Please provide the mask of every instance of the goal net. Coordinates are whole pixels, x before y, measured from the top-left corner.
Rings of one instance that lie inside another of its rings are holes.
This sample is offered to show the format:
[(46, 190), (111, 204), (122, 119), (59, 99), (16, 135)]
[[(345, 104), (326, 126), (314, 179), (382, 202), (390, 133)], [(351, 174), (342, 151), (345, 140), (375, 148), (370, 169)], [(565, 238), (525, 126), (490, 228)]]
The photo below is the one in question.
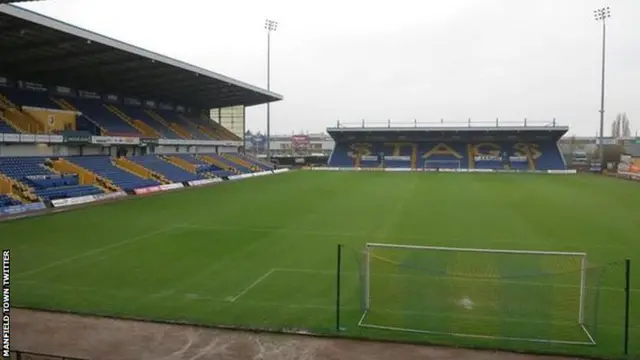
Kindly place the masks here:
[(370, 243), (364, 248), (360, 271), (361, 291), (361, 315), (358, 325), (366, 328), (463, 337), (581, 345), (596, 345), (595, 330), (597, 326), (598, 298), (598, 284), (603, 268), (589, 266), (586, 253), (454, 248)]
[(423, 168), (424, 170), (431, 169), (459, 169), (461, 164), (459, 160), (424, 160), (423, 164)]

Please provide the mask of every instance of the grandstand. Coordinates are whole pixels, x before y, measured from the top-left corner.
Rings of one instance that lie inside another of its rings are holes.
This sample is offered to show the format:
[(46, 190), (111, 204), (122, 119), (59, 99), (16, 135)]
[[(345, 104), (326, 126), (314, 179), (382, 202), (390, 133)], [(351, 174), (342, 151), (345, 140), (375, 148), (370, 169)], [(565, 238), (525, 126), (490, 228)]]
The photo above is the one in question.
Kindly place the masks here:
[(390, 122), (384, 125), (360, 123), (350, 124), (338, 123), (336, 127), (328, 128), (328, 133), (334, 138), (336, 145), (329, 159), (329, 166), (336, 167), (376, 168), (394, 168), (418, 170), (445, 169), (459, 169), (532, 171), (565, 170), (566, 164), (557, 144), (558, 140), (568, 131), (568, 127), (559, 126), (554, 121), (547, 123), (538, 123), (530, 122), (501, 124), (497, 121), (491, 124), (466, 122), (461, 124), (427, 123), (394, 124)]
[(236, 134), (225, 128), (225, 118), (211, 119), (212, 110), (239, 106), (244, 114), (245, 107), (281, 100), (282, 96), (213, 72), (135, 47), (18, 7), (6, 5), (0, 8), (0, 54), (0, 175), (1, 213), (10, 214), (37, 207), (80, 202), (148, 189), (174, 188), (273, 170), (273, 166), (238, 152), (244, 147), (242, 133)]

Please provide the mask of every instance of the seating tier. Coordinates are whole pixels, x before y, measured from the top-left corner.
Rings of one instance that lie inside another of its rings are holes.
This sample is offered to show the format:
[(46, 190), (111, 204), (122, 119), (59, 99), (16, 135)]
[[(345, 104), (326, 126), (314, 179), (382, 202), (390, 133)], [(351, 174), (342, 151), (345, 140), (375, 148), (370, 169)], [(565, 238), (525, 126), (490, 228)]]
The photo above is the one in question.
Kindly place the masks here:
[(148, 156), (133, 156), (128, 159), (146, 168), (162, 175), (171, 181), (176, 182), (183, 182), (204, 179), (204, 177), (200, 175), (191, 173), (158, 157), (156, 156), (150, 155)]
[(114, 165), (114, 164), (111, 158), (107, 156), (78, 156), (65, 158), (69, 161), (111, 181), (113, 184), (126, 191), (130, 191), (134, 189), (159, 185), (158, 181), (151, 179), (145, 179), (137, 176)]

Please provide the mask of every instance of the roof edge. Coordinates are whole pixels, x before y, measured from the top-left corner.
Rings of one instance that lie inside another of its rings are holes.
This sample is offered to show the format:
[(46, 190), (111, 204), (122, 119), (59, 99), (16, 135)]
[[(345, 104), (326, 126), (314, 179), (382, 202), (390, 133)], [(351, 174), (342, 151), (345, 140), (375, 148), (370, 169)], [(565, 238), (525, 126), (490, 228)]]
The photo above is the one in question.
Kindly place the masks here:
[(206, 69), (148, 50), (97, 33), (53, 18), (49, 16), (38, 13), (34, 11), (10, 4), (0, 4), (0, 13), (2, 13), (45, 26), (73, 35), (127, 52), (156, 61), (160, 62), (194, 72), (197, 76), (202, 75), (237, 86), (274, 98), (274, 101), (283, 100), (283, 95), (267, 90), (258, 87)]
[(538, 131), (561, 132), (566, 132), (570, 129), (566, 126), (543, 127), (542, 126), (512, 127), (505, 126), (501, 127), (482, 127), (478, 126), (474, 127), (465, 127), (459, 126), (461, 127), (368, 127), (361, 128), (353, 127), (330, 127), (325, 130), (328, 132), (354, 132), (358, 133), (365, 132), (443, 132), (497, 132), (514, 131), (525, 132)]

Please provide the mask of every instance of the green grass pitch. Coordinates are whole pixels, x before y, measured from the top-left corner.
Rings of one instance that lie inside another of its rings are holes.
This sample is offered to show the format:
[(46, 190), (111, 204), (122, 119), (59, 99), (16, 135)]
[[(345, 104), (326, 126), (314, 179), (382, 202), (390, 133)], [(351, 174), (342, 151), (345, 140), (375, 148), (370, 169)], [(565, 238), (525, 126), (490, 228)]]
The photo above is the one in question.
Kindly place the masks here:
[[(637, 262), (632, 274), (632, 350), (640, 354), (640, 217), (640, 191), (638, 184), (601, 177), (504, 174), (456, 174), (333, 172), (294, 172), (114, 203), (48, 216), (0, 223), (0, 246), (12, 249), (12, 305), (129, 317), (263, 328), (307, 329), (325, 333), (334, 333), (336, 310), (336, 244), (344, 244), (341, 284), (341, 323), (344, 335), (461, 345), (477, 345), (522, 350), (565, 352), (580, 354), (620, 354), (622, 347), (621, 331), (623, 295), (621, 266), (601, 278), (596, 346), (558, 345), (462, 338), (359, 327), (361, 296), (357, 251), (367, 242), (502, 249), (588, 252), (591, 263), (605, 263), (630, 258)], [(539, 329), (558, 336), (556, 327), (546, 324), (548, 316), (562, 320), (576, 314), (575, 297), (549, 294), (536, 287), (457, 285), (436, 285), (402, 277), (395, 281), (373, 275), (373, 300), (396, 306), (392, 314), (377, 313), (377, 322), (474, 331), (486, 326), (505, 336), (520, 328)], [(529, 314), (513, 323), (494, 320), (505, 309), (513, 309), (514, 303), (482, 309), (482, 293), (494, 298), (499, 291), (508, 299), (535, 297), (552, 310)], [(459, 306), (433, 299), (450, 295), (454, 287), (456, 296), (471, 292), (476, 308), (469, 310), (462, 295)], [(467, 265), (475, 260), (450, 260)], [(433, 306), (432, 315), (421, 313)], [(461, 316), (446, 316), (452, 311)], [(568, 285), (578, 284), (565, 279)]]

